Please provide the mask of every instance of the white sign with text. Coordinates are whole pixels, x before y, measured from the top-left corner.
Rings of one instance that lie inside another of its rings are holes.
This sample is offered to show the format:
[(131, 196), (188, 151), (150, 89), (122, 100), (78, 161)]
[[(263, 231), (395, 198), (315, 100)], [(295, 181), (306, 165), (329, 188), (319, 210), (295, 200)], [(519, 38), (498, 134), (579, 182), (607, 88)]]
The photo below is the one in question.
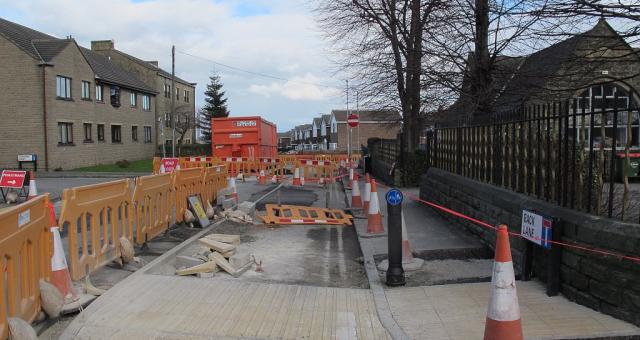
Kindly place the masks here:
[(542, 215), (527, 210), (523, 210), (522, 215), (522, 222), (521, 233), (522, 237), (534, 243), (544, 247), (549, 248), (550, 246), (549, 240), (551, 235), (552, 221)]

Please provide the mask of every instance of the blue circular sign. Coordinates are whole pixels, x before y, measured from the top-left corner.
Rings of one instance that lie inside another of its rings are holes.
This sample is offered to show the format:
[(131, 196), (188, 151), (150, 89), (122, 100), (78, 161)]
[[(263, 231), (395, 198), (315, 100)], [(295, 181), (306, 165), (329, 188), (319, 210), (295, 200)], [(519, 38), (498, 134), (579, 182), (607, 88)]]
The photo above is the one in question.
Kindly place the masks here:
[(401, 204), (403, 200), (403, 195), (401, 191), (397, 189), (393, 188), (386, 193), (386, 201), (393, 206), (396, 206)]

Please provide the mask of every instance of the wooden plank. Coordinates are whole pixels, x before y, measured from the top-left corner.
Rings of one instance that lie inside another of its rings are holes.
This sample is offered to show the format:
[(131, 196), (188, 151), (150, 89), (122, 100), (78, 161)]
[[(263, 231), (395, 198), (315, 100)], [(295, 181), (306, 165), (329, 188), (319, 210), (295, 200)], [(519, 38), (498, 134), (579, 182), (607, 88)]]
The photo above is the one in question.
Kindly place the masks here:
[(210, 239), (216, 241), (225, 243), (230, 244), (236, 246), (236, 247), (240, 245), (240, 235), (224, 234), (210, 234), (204, 237), (205, 238)]
[(225, 243), (206, 238), (202, 238), (198, 240), (201, 244), (211, 249), (220, 253), (226, 253), (231, 251), (235, 249), (235, 247), (236, 246)]
[(176, 274), (181, 276), (186, 275), (190, 275), (198, 273), (201, 273), (216, 272), (217, 267), (216, 262), (213, 261), (209, 261), (198, 265), (183, 269), (180, 269), (176, 270)]

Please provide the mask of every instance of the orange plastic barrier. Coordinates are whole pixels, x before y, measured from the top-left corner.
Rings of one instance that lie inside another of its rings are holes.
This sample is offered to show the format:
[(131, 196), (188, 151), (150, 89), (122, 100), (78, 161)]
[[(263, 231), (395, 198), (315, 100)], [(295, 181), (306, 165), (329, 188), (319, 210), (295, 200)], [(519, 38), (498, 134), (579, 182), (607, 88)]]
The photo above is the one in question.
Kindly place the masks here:
[(220, 190), (224, 189), (227, 185), (227, 170), (226, 166), (222, 165), (217, 166), (205, 168), (203, 172), (202, 182), (201, 197), (204, 205), (206, 201), (211, 202), (212, 206), (216, 204), (217, 195)]
[(182, 169), (188, 168), (209, 167), (222, 164), (222, 162), (219, 158), (215, 157), (199, 156), (197, 157), (182, 157), (179, 159), (179, 163)]
[(40, 279), (49, 279), (51, 271), (52, 239), (50, 230), (48, 206), (49, 202), (48, 195), (44, 194), (14, 207), (1, 211), (0, 214), (0, 338), (4, 339), (9, 337), (7, 317), (19, 317), (29, 322), (33, 321), (39, 313), (41, 306), (39, 283)]
[(267, 204), (265, 207), (266, 215), (262, 218), (266, 224), (279, 224), (283, 225), (290, 224), (317, 224), (340, 225), (352, 225), (352, 215), (348, 214), (341, 210), (300, 206), (288, 205)]
[(227, 165), (229, 176), (236, 176), (240, 173), (242, 173), (246, 176), (250, 175), (252, 172), (259, 173), (259, 162), (255, 160), (244, 157), (228, 157), (220, 159)]
[(134, 217), (136, 232), (136, 243), (140, 245), (160, 234), (166, 230), (172, 222), (175, 195), (173, 192), (173, 174), (159, 174), (157, 175), (143, 176), (136, 179), (136, 185), (133, 194), (133, 205), (135, 210)]
[(59, 224), (62, 230), (68, 230), (70, 267), (72, 280), (79, 280), (97, 269), (121, 256), (119, 244), (119, 239), (123, 236), (133, 242), (133, 231), (132, 222), (133, 218), (132, 197), (129, 178), (115, 181), (66, 189), (63, 193), (63, 208), (60, 215)]
[(153, 160), (153, 167), (152, 165), (153, 170), (153, 174), (157, 174), (160, 173), (161, 159), (160, 157), (154, 157)]
[(176, 170), (173, 179), (173, 186), (175, 193), (175, 205), (176, 221), (179, 223), (184, 221), (184, 213), (188, 206), (187, 197), (194, 195), (201, 195), (203, 186), (202, 185), (203, 168), (191, 168), (189, 169), (184, 169)]
[(321, 178), (325, 180), (329, 179), (330, 180), (337, 176), (337, 168), (332, 161), (320, 160), (301, 160), (298, 162), (298, 166), (302, 171), (301, 175), (304, 174), (305, 181), (319, 182)]

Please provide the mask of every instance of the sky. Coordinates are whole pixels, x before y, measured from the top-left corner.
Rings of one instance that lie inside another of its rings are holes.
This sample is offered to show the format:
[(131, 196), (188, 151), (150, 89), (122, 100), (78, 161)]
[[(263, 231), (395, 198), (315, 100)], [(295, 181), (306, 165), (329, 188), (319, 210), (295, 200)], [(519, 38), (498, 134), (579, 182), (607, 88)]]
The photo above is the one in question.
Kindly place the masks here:
[[(186, 80), (198, 83), (196, 91), (196, 108), (203, 104), (203, 93), (209, 77), (213, 71), (220, 75), (228, 98), (227, 104), (232, 116), (259, 115), (277, 124), (279, 131), (285, 131), (296, 125), (309, 123), (313, 117), (345, 106), (344, 79), (333, 72), (333, 67), (328, 58), (328, 46), (317, 26), (309, 0), (47, 0), (0, 0), (0, 17), (61, 38), (71, 35), (80, 45), (90, 48), (91, 40), (113, 40), (116, 48), (144, 60), (157, 60), (162, 68), (171, 72), (171, 45), (176, 47), (176, 75)], [(220, 64), (250, 71), (254, 74), (231, 69)], [(269, 75), (276, 78), (261, 77), (254, 73)]]

